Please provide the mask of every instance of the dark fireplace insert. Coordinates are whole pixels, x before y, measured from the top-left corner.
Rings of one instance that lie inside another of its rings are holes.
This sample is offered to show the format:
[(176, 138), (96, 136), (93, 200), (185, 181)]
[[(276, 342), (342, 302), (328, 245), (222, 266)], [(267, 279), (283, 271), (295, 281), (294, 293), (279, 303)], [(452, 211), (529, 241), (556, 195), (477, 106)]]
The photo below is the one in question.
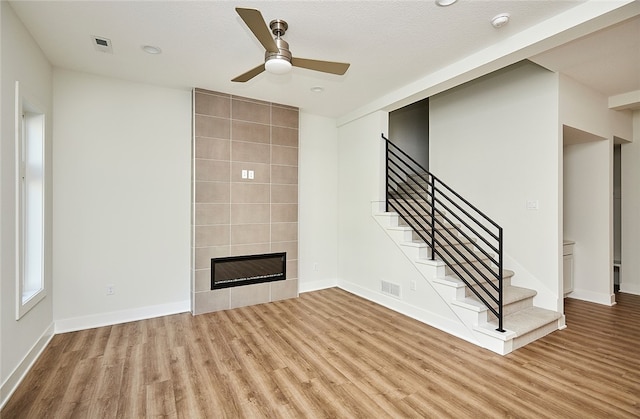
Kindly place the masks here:
[(266, 282), (282, 280), (286, 279), (286, 252), (276, 253), (256, 255), (248, 255), (217, 258), (211, 258), (211, 289), (217, 289)]

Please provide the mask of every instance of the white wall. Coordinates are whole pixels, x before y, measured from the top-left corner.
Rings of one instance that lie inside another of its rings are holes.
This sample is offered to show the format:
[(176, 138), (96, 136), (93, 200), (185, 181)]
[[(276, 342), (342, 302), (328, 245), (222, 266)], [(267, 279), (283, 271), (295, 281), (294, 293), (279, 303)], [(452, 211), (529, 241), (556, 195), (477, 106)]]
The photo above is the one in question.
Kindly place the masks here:
[(574, 241), (574, 290), (569, 297), (610, 305), (616, 301), (613, 291), (613, 154), (614, 136), (629, 139), (632, 131), (631, 113), (609, 110), (607, 97), (596, 91), (564, 75), (559, 75), (560, 123), (563, 127), (565, 144), (574, 143), (563, 148), (564, 176), (563, 184), (564, 216), (564, 237)]
[(640, 197), (640, 110), (636, 110), (633, 114), (633, 143), (623, 144), (621, 149), (622, 155), (622, 264), (620, 282), (620, 291), (640, 295), (640, 252)]
[[(54, 158), (54, 279), (56, 331), (72, 330), (189, 310), (190, 274), (191, 92), (129, 82), (57, 69), (54, 73), (55, 141)], [(115, 295), (106, 295), (107, 284), (115, 287)]]
[(306, 113), (300, 111), (299, 147), (299, 292), (305, 292), (337, 285), (337, 250), (338, 246), (337, 227), (338, 193), (338, 131), (335, 120)]
[(559, 113), (560, 123), (592, 134), (602, 138), (612, 137), (612, 117), (611, 112), (616, 112), (608, 110), (608, 104), (607, 97), (580, 83), (567, 76), (559, 74)]
[(610, 178), (613, 146), (611, 141), (604, 139), (566, 146), (564, 152), (564, 238), (574, 241), (574, 291), (568, 295), (570, 297), (609, 305), (614, 301), (612, 275), (613, 262), (611, 229), (612, 225), (612, 183)]
[[(1, 1), (1, 89), (0, 200), (0, 343), (0, 406), (4, 404), (23, 375), (53, 334), (53, 323), (51, 265), (51, 230), (52, 198), (51, 175), (52, 119), (52, 71), (49, 62), (16, 16), (8, 2)], [(45, 276), (46, 297), (16, 322), (16, 214), (15, 117), (15, 81), (20, 81), (21, 91), (45, 113), (45, 166), (47, 181), (45, 185)]]
[[(503, 227), (505, 266), (515, 271), (513, 284), (537, 289), (536, 306), (562, 311), (560, 241), (561, 243), (560, 188), (560, 143), (557, 116), (557, 77), (552, 73), (533, 64), (520, 63), (430, 98), (430, 166), (433, 173), (479, 208)], [(538, 200), (539, 210), (528, 210), (525, 203)]]
[[(382, 228), (373, 217), (372, 205), (384, 200), (384, 176), (385, 172), (384, 149), (381, 133), (388, 134), (388, 113), (380, 111), (339, 126), (338, 148), (338, 285), (344, 289), (465, 339), (475, 340), (459, 321), (453, 312)], [(381, 293), (381, 279), (401, 286), (399, 299)], [(416, 281), (416, 290), (410, 290), (411, 281)]]

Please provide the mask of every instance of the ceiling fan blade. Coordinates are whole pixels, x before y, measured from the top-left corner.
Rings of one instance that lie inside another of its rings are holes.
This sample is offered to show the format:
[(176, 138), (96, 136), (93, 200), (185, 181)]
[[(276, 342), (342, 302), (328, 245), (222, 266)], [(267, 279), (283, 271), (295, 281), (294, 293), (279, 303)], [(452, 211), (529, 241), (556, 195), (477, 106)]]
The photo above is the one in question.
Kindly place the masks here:
[(260, 64), (260, 65), (254, 68), (231, 80), (233, 82), (245, 82), (251, 79), (264, 71), (265, 71), (265, 66), (264, 64)]
[(266, 50), (270, 52), (278, 53), (278, 48), (266, 23), (260, 11), (255, 9), (242, 8), (236, 7), (236, 11)]
[(297, 58), (293, 57), (291, 61), (292, 65), (298, 67), (309, 69), (317, 71), (341, 75), (345, 74), (350, 65), (351, 64), (335, 62), (316, 60), (301, 58)]

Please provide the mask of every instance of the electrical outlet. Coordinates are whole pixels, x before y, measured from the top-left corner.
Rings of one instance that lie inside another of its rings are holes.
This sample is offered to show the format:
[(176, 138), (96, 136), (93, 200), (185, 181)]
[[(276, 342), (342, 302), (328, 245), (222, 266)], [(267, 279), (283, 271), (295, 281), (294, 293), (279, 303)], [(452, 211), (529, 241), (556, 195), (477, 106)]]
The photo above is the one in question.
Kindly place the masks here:
[(254, 172), (253, 170), (249, 170), (248, 173), (248, 178), (252, 180), (254, 179)]
[(248, 171), (245, 169), (244, 168), (241, 172), (241, 178), (243, 179), (247, 179), (248, 177)]
[(112, 284), (110, 284), (106, 286), (106, 295), (114, 295), (115, 293), (115, 286)]

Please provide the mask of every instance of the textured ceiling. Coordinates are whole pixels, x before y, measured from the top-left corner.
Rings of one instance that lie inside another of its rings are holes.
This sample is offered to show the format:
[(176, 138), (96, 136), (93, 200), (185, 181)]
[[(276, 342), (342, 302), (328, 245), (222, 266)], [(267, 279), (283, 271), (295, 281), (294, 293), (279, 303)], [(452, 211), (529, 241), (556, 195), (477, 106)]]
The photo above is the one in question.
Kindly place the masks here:
[[(439, 7), (432, 1), (261, 1), (257, 2), (215, 1), (68, 1), (11, 1), (12, 6), (52, 63), (58, 67), (129, 80), (187, 89), (198, 87), (297, 106), (308, 112), (333, 117), (340, 117), (404, 86), (488, 48), (517, 38), (518, 34), (544, 24), (548, 19), (582, 5), (583, 1), (527, 0), (474, 1), (462, 0), (450, 7)], [(244, 84), (232, 83), (231, 79), (263, 62), (264, 50), (235, 12), (234, 7), (259, 8), (267, 21), (277, 18), (286, 20), (290, 26), (285, 36), (295, 57), (348, 62), (352, 64), (345, 76), (336, 76), (295, 68), (291, 73), (281, 76), (264, 73)], [(561, 67), (576, 72), (590, 56), (576, 57), (561, 49), (555, 56), (550, 53), (543, 65)], [(93, 35), (112, 39), (113, 55), (96, 51), (91, 41)], [(511, 23), (496, 30), (488, 23), (492, 17), (501, 12), (511, 13)], [(162, 55), (150, 55), (142, 52), (141, 45), (154, 45), (162, 48)], [(318, 94), (310, 91), (313, 86), (322, 86), (325, 92)], [(622, 90), (626, 87), (612, 84), (604, 89)], [(613, 54), (611, 49), (600, 45), (602, 52)], [(617, 35), (613, 34), (606, 42), (616, 42)], [(640, 65), (628, 60), (622, 65)], [(598, 77), (583, 71), (585, 77)]]
[[(563, 73), (575, 79), (608, 96), (620, 95), (634, 91), (640, 92), (640, 17), (636, 17), (552, 49), (539, 55), (532, 57), (533, 61), (553, 71)], [(632, 107), (638, 107), (639, 103)]]

